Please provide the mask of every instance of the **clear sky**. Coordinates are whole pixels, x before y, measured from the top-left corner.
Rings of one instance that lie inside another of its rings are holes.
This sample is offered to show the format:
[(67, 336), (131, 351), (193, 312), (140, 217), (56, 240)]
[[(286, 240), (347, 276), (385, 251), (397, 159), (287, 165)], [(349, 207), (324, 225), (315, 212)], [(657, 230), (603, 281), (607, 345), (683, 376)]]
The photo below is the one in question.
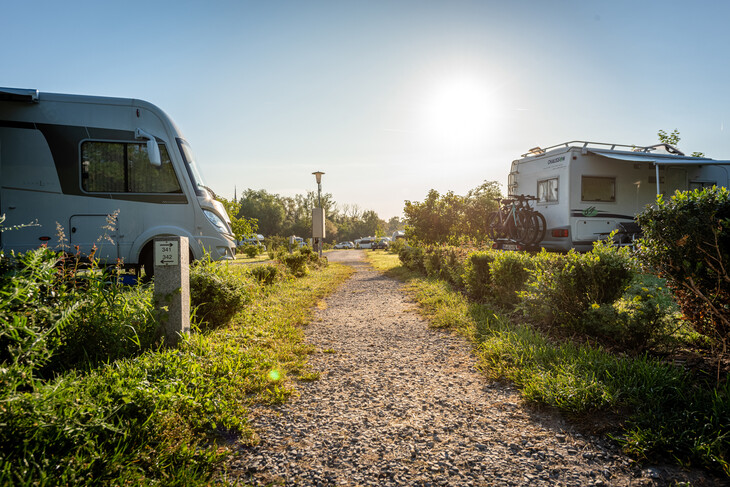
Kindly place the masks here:
[(232, 0), (18, 1), (2, 0), (0, 12), (0, 86), (55, 92), (140, 98), (158, 105), (175, 120), (194, 149), (210, 187), (227, 198), (248, 187), (289, 196), (317, 189), (313, 171), (324, 170), (323, 191), (332, 194), (336, 202), (374, 210), (384, 219), (402, 215), (404, 200), (422, 201), (430, 189), (463, 194), (487, 180), (506, 181), (511, 161), (535, 146), (548, 146), (571, 140), (647, 145), (657, 143), (656, 131), (680, 129), (684, 152), (701, 151), (713, 158), (730, 160), (730, 135), (724, 129), (730, 106), (730, 3), (717, 1), (470, 0), (332, 0), (322, 1)]

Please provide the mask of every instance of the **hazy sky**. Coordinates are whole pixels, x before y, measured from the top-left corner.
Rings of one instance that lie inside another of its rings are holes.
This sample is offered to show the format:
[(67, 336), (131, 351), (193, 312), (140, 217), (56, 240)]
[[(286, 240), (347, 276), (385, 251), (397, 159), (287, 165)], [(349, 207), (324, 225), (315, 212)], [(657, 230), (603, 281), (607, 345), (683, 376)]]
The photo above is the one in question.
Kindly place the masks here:
[(712, 158), (730, 159), (730, 135), (723, 130), (730, 105), (730, 3), (716, 1), (563, 1), (291, 0), (239, 0), (3, 1), (0, 16), (0, 86), (55, 92), (140, 98), (158, 105), (175, 120), (194, 149), (209, 185), (225, 197), (249, 187), (289, 196), (317, 189), (313, 171), (324, 170), (323, 187), (339, 203), (375, 210), (383, 219), (402, 214), (404, 200), (423, 200), (430, 188), (462, 194), (487, 180), (506, 181), (511, 161), (535, 146), (548, 146), (571, 140), (647, 145), (657, 142), (656, 131), (680, 129), (684, 152), (702, 151)]

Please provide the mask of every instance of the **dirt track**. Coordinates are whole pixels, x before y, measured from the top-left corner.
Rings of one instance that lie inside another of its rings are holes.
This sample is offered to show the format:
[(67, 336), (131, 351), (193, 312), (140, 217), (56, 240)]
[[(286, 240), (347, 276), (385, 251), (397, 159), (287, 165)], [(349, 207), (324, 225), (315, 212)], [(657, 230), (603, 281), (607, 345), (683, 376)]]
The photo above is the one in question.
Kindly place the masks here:
[(716, 485), (701, 474), (688, 475), (678, 469), (663, 467), (637, 467), (605, 441), (579, 435), (554, 414), (540, 413), (524, 406), (514, 388), (488, 381), (475, 368), (476, 364), (467, 341), (450, 333), (431, 329), (414, 311), (414, 305), (403, 293), (401, 284), (374, 271), (364, 260), (364, 251), (340, 251), (327, 254), (330, 261), (352, 265), (358, 272), (326, 301), (327, 306), (306, 329), (306, 339), (318, 349), (309, 361), (313, 369), (321, 373), (320, 380), (296, 384), (301, 396), (282, 406), (256, 409), (253, 419), (262, 441), (255, 447), (242, 448), (229, 465), (231, 476), (252, 485), (411, 486), (554, 485), (571, 486), (600, 485), (671, 485), (691, 478), (694, 485)]

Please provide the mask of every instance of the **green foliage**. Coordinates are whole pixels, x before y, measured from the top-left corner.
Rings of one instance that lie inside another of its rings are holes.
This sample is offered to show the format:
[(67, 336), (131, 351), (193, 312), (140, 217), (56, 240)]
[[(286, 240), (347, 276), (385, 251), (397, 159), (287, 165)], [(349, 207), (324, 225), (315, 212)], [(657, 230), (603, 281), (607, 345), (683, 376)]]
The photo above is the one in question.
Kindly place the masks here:
[[(132, 358), (79, 368), (84, 372), (71, 371), (41, 378), (34, 372), (47, 365), (64, 341), (58, 339), (80, 312), (76, 307), (66, 308), (67, 302), (75, 302), (99, 290), (80, 273), (59, 271), (57, 254), (43, 249), (15, 258), (0, 258), (3, 280), (0, 289), (3, 355), (0, 365), (0, 436), (13, 441), (0, 441), (0, 485), (210, 485), (224, 453), (215, 440), (221, 435), (237, 437), (246, 444), (254, 440), (244, 405), (254, 402), (281, 402), (293, 392), (286, 377), (306, 373), (304, 362), (310, 347), (304, 343), (300, 324), (307, 321), (311, 306), (345, 279), (350, 270), (335, 266), (305, 280), (280, 280), (267, 287), (255, 285), (250, 288), (251, 301), (228, 327), (187, 336), (177, 349), (150, 349)], [(99, 305), (88, 312), (109, 313)], [(125, 302), (111, 300), (112, 306), (130, 306)], [(194, 272), (216, 274), (214, 269), (206, 268)], [(89, 278), (101, 281), (99, 273), (88, 273)], [(239, 280), (252, 284), (241, 271)]]
[(486, 182), (471, 191), (465, 196), (454, 195), (453, 191), (441, 196), (436, 190), (430, 190), (424, 202), (416, 202), (406, 201), (404, 211), (407, 220), (406, 233), (408, 241), (413, 244), (457, 244), (467, 240), (481, 241), (485, 239), (487, 234), (487, 216), (498, 207), (495, 198), (500, 198), (499, 184), (495, 182)]
[(304, 246), (292, 253), (279, 253), (276, 258), (280, 263), (284, 264), (291, 274), (296, 277), (302, 277), (308, 274), (310, 267), (317, 268), (327, 265), (327, 261), (324, 257), (320, 259), (318, 253), (314, 251), (308, 246)]
[(239, 248), (248, 258), (253, 258), (263, 253), (263, 248), (258, 245), (247, 244), (239, 247)]
[(257, 265), (250, 268), (251, 275), (260, 282), (266, 285), (270, 285), (283, 277), (283, 273), (277, 265), (273, 264), (264, 264), (262, 265)]
[(521, 293), (522, 307), (528, 317), (536, 321), (559, 325), (578, 330), (582, 329), (584, 315), (592, 306), (612, 303), (622, 295), (632, 278), (636, 269), (635, 264), (626, 248), (616, 249), (608, 240), (596, 242), (592, 252), (582, 254), (572, 251), (564, 255), (543, 252), (537, 255), (534, 262), (533, 278), (527, 283), (526, 290)]
[(424, 250), (419, 246), (404, 245), (398, 253), (400, 260), (406, 268), (415, 271), (426, 274), (426, 270), (424, 262)]
[(730, 228), (730, 194), (726, 188), (713, 188), (688, 192), (678, 192), (667, 201), (659, 197), (656, 206), (648, 208), (636, 218), (644, 233), (640, 248), (640, 258), (649, 266), (666, 279), (673, 290), (684, 314), (698, 331), (721, 340), (727, 340), (730, 334)]
[(494, 253), (490, 251), (482, 251), (472, 253), (467, 257), (465, 267), (464, 279), (466, 290), (470, 297), (478, 301), (483, 301), (491, 294), (490, 289), (492, 285), (491, 274), (491, 265), (494, 259)]
[(583, 317), (583, 326), (591, 335), (600, 337), (604, 342), (609, 343), (623, 350), (627, 350), (637, 353), (669, 340), (679, 321), (676, 312), (677, 306), (669, 290), (664, 287), (660, 280), (637, 274), (626, 292), (618, 299), (611, 303), (603, 304), (592, 304)]
[(666, 131), (660, 129), (657, 134), (660, 142), (663, 143), (669, 144), (676, 147), (679, 143), (681, 139), (680, 138), (680, 134), (678, 129), (674, 129), (669, 135)]
[(191, 307), (195, 308), (196, 316), (205, 327), (217, 327), (226, 325), (242, 307), (250, 302), (254, 285), (252, 281), (247, 281), (240, 272), (235, 272), (232, 266), (221, 265), (212, 261), (202, 259), (195, 262), (190, 268), (190, 285)]
[(239, 241), (243, 239), (245, 235), (250, 235), (256, 232), (259, 224), (255, 218), (247, 218), (240, 214), (241, 208), (241, 203), (215, 195), (217, 200), (222, 203), (231, 221), (231, 227), (236, 240)]
[(519, 301), (519, 293), (523, 291), (528, 281), (531, 277), (531, 272), (534, 266), (535, 261), (530, 254), (522, 252), (503, 251), (493, 253), (493, 262), (491, 262), (489, 275), (490, 279), (489, 295), (493, 303), (502, 308), (506, 309), (510, 309), (516, 306)]

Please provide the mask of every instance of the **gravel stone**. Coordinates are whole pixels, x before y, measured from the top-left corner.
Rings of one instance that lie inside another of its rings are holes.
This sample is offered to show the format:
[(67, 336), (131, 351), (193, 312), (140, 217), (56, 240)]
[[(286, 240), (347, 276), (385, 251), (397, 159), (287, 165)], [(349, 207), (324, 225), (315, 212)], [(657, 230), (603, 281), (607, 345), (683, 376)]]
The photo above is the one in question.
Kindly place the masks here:
[(517, 485), (558, 486), (608, 485), (617, 486), (661, 486), (690, 481), (692, 485), (720, 485), (719, 480), (701, 471), (686, 471), (670, 466), (639, 466), (623, 455), (613, 445), (601, 439), (581, 435), (555, 413), (537, 411), (523, 405), (518, 391), (509, 385), (490, 381), (477, 371), (477, 364), (467, 340), (450, 332), (432, 329), (415, 311), (415, 304), (403, 293), (403, 284), (374, 271), (364, 259), (364, 251), (337, 251), (326, 254), (329, 260), (353, 266), (357, 272), (318, 309), (313, 323), (305, 327), (306, 340), (318, 350), (310, 358), (311, 370), (320, 372), (320, 380), (296, 383), (299, 396), (279, 406), (257, 406), (252, 412), (252, 422), (261, 440), (255, 447), (238, 445), (221, 476), (244, 485), (327, 486), (505, 486)]

